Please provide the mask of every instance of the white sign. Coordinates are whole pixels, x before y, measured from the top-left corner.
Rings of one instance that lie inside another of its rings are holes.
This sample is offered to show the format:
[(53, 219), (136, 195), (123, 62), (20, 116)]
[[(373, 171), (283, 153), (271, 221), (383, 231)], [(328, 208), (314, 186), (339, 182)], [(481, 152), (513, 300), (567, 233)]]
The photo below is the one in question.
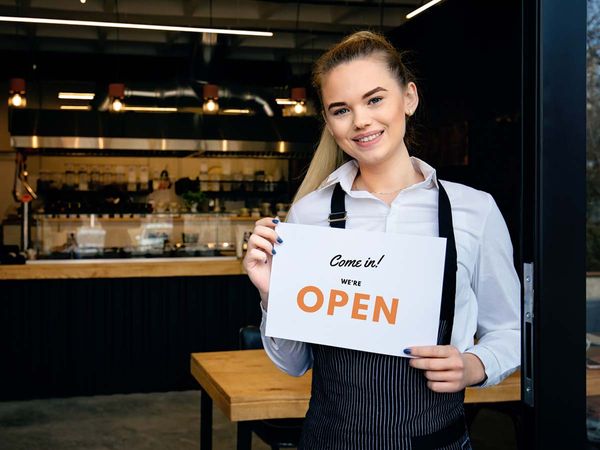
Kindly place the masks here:
[(266, 334), (270, 336), (390, 355), (405, 356), (403, 349), (412, 346), (437, 344), (446, 240), (443, 238), (281, 223), (275, 229), (283, 240), (283, 244), (275, 246), (277, 252), (273, 259), (269, 296)]

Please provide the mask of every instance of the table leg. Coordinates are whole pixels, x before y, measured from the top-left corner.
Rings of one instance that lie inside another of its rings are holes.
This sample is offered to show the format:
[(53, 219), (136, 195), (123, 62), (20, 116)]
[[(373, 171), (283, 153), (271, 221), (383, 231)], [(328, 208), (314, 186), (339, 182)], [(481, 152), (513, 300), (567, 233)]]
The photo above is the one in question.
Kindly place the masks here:
[(213, 401), (207, 392), (201, 388), (201, 397), (200, 426), (200, 450), (212, 450), (212, 419)]
[(237, 425), (237, 450), (251, 450), (252, 436), (252, 432), (251, 427), (249, 422), (240, 421)]

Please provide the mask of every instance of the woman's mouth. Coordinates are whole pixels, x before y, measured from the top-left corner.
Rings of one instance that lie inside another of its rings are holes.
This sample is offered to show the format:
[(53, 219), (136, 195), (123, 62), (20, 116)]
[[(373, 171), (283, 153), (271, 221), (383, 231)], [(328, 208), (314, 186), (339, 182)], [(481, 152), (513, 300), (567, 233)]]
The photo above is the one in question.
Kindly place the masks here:
[(360, 135), (359, 136), (352, 139), (354, 141), (360, 145), (370, 144), (376, 140), (382, 135), (384, 131), (382, 130), (377, 132)]

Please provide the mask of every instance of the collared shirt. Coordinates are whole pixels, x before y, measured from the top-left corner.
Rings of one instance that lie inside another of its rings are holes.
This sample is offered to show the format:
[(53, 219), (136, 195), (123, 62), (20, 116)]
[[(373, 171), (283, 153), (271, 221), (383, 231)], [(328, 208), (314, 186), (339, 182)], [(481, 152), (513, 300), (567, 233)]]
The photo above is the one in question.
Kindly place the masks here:
[[(451, 344), (461, 351), (475, 354), (483, 363), (487, 378), (481, 387), (497, 384), (520, 366), (520, 282), (513, 264), (513, 249), (506, 224), (494, 200), (490, 194), (454, 182), (442, 181), (451, 203), (458, 264), (456, 284), (455, 313)], [(346, 193), (347, 228), (438, 237), (438, 182), (435, 171), (430, 165), (415, 157), (411, 157), (412, 166), (423, 174), (424, 180), (403, 189), (389, 205), (366, 191), (351, 190), (352, 184), (358, 172), (358, 164), (354, 161), (347, 162), (332, 173), (318, 189), (302, 198), (291, 207), (287, 222), (324, 226), (329, 226), (328, 219), (334, 184), (339, 182)], [(264, 337), (267, 315), (263, 310), (261, 329), (266, 352), (280, 369), (293, 375), (301, 375), (312, 366), (312, 353), (309, 344), (284, 339)]]

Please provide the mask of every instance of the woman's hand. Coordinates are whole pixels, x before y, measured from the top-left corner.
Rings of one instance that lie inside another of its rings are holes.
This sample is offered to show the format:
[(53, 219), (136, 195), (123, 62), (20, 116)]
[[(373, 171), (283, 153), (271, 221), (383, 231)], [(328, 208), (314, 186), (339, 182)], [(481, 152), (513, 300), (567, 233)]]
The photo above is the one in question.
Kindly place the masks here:
[(256, 222), (254, 230), (248, 241), (248, 246), (246, 255), (243, 261), (243, 265), (250, 279), (259, 291), (263, 308), (267, 310), (268, 296), (272, 258), (275, 253), (275, 243), (281, 243), (283, 242), (277, 235), (274, 229), (279, 222), (278, 218), (262, 218)]
[(409, 361), (410, 366), (424, 371), (424, 374), (427, 379), (427, 385), (432, 391), (442, 393), (449, 393), (461, 391), (466, 387), (482, 382), (485, 378), (485, 370), (482, 362), (477, 356), (471, 353), (461, 353), (455, 346), (426, 346), (414, 347), (404, 350), (405, 353), (415, 357)]

